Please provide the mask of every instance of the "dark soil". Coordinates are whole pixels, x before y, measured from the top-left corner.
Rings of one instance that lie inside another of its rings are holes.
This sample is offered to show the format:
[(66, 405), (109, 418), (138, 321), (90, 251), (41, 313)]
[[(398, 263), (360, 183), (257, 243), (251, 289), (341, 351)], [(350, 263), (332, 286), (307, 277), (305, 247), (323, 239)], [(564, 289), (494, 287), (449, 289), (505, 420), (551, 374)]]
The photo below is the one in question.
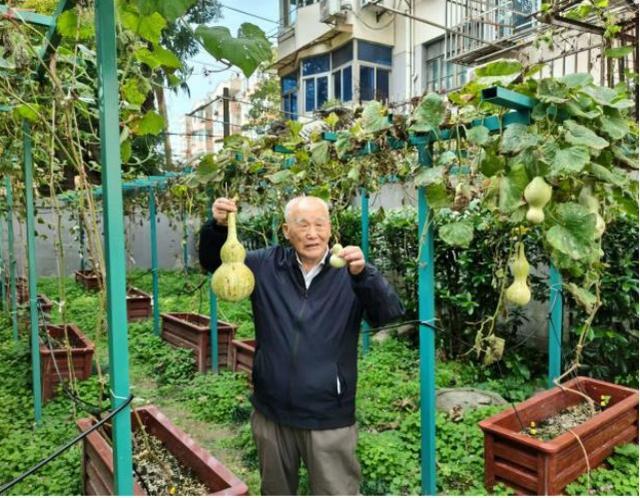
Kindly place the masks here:
[(143, 487), (150, 496), (168, 496), (172, 495), (183, 496), (201, 496), (211, 494), (206, 486), (195, 476), (191, 470), (183, 466), (164, 446), (160, 440), (153, 436), (147, 434), (143, 431), (139, 430), (134, 433), (133, 442), (134, 446), (133, 459), (136, 475)]
[(595, 406), (595, 414), (587, 402), (581, 403), (567, 408), (547, 419), (536, 423), (532, 426), (524, 428), (521, 433), (546, 441), (550, 440), (575, 428), (593, 417), (600, 411), (599, 407)]

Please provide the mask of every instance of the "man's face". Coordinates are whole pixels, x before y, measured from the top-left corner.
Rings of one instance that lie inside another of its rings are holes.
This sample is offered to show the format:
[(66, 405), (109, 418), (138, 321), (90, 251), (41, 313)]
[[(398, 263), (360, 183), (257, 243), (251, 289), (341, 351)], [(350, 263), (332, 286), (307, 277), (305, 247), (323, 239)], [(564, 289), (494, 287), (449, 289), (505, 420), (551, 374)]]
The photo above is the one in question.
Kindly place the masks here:
[(303, 262), (318, 262), (326, 252), (331, 232), (331, 225), (325, 205), (317, 199), (309, 198), (303, 199), (293, 206), (290, 212), (289, 218), (283, 227), (285, 236), (294, 248)]

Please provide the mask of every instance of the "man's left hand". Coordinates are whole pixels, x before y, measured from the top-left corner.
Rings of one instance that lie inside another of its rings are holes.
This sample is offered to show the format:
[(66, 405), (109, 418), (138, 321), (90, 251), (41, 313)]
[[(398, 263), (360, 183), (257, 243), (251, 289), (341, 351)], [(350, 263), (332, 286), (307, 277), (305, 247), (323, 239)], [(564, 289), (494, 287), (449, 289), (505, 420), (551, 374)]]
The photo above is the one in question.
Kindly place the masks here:
[(361, 273), (364, 269), (366, 264), (364, 255), (360, 247), (354, 246), (347, 246), (337, 255), (343, 258), (347, 263), (349, 272), (353, 275), (357, 275)]

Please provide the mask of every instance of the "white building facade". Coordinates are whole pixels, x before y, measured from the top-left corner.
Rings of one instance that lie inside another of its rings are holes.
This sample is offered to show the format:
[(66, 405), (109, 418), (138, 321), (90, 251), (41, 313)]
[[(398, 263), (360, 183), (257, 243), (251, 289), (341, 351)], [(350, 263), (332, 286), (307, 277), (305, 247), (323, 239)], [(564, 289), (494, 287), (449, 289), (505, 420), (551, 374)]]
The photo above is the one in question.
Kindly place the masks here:
[[(461, 86), (468, 80), (470, 68), (500, 58), (517, 58), (525, 63), (547, 63), (540, 76), (557, 76), (577, 72), (591, 72), (597, 83), (611, 86), (624, 77), (624, 70), (637, 65), (637, 55), (616, 60), (617, 68), (608, 68), (611, 79), (606, 78), (602, 48), (602, 37), (597, 34), (578, 30), (571, 24), (563, 28), (563, 36), (555, 38), (556, 48), (537, 46), (538, 39), (550, 26), (539, 23), (533, 15), (540, 8), (535, 0), (280, 0), (280, 28), (276, 67), (281, 80), (282, 110), (292, 118), (310, 117), (314, 111), (329, 101), (338, 100), (346, 104), (356, 104), (374, 99), (385, 101), (393, 107), (407, 103), (412, 99), (430, 91), (445, 93)], [(615, 5), (618, 0), (611, 0), (611, 8), (623, 8)]]

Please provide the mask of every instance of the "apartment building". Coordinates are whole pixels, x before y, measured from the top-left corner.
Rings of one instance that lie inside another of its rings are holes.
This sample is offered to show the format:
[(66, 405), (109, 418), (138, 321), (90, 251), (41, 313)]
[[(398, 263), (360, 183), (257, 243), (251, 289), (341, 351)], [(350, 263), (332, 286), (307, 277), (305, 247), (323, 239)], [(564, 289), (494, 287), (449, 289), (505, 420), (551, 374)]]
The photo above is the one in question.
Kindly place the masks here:
[[(207, 153), (218, 152), (222, 147), (225, 134), (225, 123), (228, 125), (228, 134), (243, 132), (250, 135), (252, 131), (243, 129), (249, 123), (250, 98), (262, 80), (268, 76), (265, 72), (257, 71), (249, 79), (238, 73), (236, 73), (230, 78), (219, 83), (211, 93), (207, 94), (206, 98), (196, 102), (189, 113), (185, 117), (185, 157), (187, 161)], [(229, 103), (229, 120), (225, 121), (224, 110), (224, 103), (227, 99)]]
[[(545, 62), (543, 76), (590, 71), (598, 83), (611, 85), (625, 78), (625, 69), (638, 69), (637, 52), (611, 62), (602, 57), (602, 39), (596, 19), (575, 22), (565, 17), (553, 18), (555, 48), (551, 49), (537, 42), (550, 26), (537, 21), (532, 14), (540, 10), (536, 0), (280, 0), (280, 23), (276, 68), (281, 79), (282, 110), (292, 118), (309, 117), (327, 102), (335, 99), (348, 104), (378, 99), (397, 107), (426, 92), (433, 91), (444, 93), (461, 86), (468, 80), (470, 68), (499, 58), (515, 57), (524, 62)], [(610, 0), (610, 9), (634, 20), (636, 13), (626, 0)], [(627, 43), (637, 39), (635, 24), (630, 25), (631, 31), (617, 43)], [(567, 0), (567, 10), (579, 2)]]

